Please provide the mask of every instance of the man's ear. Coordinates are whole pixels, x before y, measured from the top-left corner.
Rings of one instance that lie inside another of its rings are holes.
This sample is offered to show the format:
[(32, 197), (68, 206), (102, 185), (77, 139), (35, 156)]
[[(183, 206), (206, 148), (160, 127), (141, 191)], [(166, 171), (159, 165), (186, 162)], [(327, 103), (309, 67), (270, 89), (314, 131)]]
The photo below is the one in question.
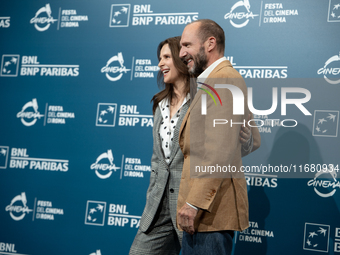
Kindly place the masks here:
[(209, 52), (210, 52), (214, 49), (216, 48), (216, 38), (212, 36), (208, 38), (207, 41), (207, 47), (208, 45), (207, 50)]

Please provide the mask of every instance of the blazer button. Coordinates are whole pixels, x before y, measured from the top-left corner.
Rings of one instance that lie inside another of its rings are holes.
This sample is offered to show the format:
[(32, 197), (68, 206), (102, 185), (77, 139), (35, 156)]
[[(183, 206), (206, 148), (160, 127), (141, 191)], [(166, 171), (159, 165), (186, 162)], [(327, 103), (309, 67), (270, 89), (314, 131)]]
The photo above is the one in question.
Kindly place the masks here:
[(172, 187), (170, 190), (171, 193), (174, 193), (174, 189)]

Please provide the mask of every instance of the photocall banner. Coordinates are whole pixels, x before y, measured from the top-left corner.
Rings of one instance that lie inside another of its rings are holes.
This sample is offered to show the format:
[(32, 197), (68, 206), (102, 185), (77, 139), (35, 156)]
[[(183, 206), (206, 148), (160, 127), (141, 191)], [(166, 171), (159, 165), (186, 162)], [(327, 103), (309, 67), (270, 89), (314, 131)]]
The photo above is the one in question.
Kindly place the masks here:
[[(243, 158), (243, 169), (248, 186), (250, 213), (250, 227), (235, 234), (233, 254), (340, 254), (340, 196), (339, 167), (340, 143), (339, 139), (340, 83), (340, 0), (308, 1), (283, 0), (278, 2), (250, 0), (172, 1), (89, 1), (41, 0), (35, 1), (1, 1), (0, 6), (0, 104), (1, 108), (0, 143), (0, 254), (29, 254), (33, 255), (62, 254), (104, 255), (109, 254), (127, 254), (137, 231), (145, 203), (151, 168), (153, 115), (150, 100), (159, 90), (157, 85), (158, 61), (156, 52), (158, 44), (166, 38), (181, 35), (185, 25), (199, 19), (213, 19), (224, 29), (226, 37), (225, 56), (245, 79), (248, 89), (245, 102), (252, 111), (261, 135), (261, 147), (255, 152)], [(214, 124), (229, 126), (231, 121), (226, 119)]]

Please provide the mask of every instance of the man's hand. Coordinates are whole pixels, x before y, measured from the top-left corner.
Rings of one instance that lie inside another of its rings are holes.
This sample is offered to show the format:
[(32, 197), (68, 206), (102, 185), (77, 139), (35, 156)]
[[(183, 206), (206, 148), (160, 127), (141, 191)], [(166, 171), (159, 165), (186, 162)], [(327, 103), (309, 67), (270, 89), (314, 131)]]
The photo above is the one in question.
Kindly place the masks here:
[(181, 229), (190, 234), (193, 235), (195, 231), (194, 228), (194, 220), (196, 216), (198, 211), (195, 209), (186, 204), (184, 204), (180, 210), (178, 212), (177, 219), (178, 223), (181, 228)]
[[(246, 143), (249, 143), (249, 141), (251, 137), (251, 129), (248, 125), (248, 124), (246, 125), (248, 126), (241, 127), (239, 138), (240, 138), (240, 143), (241, 141), (242, 145)], [(246, 122), (247, 123), (249, 123), (248, 122), (250, 118), (250, 113)]]

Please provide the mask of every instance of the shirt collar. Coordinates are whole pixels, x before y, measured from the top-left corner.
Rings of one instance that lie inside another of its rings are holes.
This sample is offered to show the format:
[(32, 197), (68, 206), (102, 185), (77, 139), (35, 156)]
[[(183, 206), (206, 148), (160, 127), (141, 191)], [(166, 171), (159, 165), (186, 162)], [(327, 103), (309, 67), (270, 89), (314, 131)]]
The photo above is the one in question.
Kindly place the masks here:
[(223, 57), (217, 60), (213, 63), (200, 74), (197, 78), (199, 81), (204, 83), (205, 79), (208, 78), (208, 77), (213, 70), (222, 62), (228, 59), (225, 57)]

